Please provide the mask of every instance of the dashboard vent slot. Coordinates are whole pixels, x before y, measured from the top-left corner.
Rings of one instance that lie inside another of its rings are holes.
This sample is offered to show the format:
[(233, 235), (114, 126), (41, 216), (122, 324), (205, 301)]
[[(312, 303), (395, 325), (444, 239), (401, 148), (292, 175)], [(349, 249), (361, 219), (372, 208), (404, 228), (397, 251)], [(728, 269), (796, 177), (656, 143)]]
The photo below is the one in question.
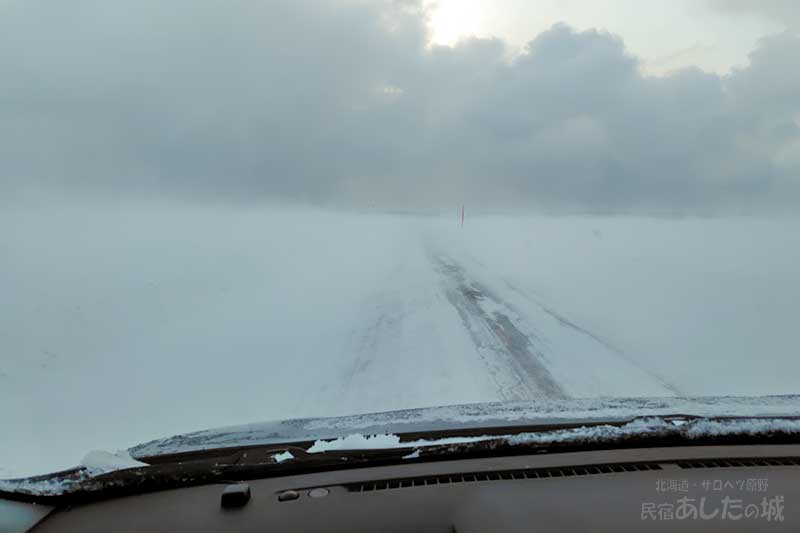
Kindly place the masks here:
[(540, 468), (465, 473), (378, 480), (376, 481), (348, 483), (343, 485), (349, 492), (367, 492), (429, 485), (433, 485), (504, 480), (516, 480), (561, 477), (568, 477), (625, 472), (663, 470), (658, 463), (619, 463), (617, 464), (607, 464), (585, 465), (568, 467)]
[(778, 457), (774, 458), (737, 458), (693, 460), (677, 461), (676, 464), (683, 469), (725, 468), (736, 467), (756, 467), (779, 466), (800, 466), (800, 457)]

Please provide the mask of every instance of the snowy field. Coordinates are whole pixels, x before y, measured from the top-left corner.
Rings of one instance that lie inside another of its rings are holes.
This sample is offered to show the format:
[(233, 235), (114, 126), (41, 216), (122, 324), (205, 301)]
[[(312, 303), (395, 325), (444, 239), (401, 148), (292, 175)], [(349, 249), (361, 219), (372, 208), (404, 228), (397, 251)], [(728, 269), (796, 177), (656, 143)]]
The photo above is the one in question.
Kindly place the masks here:
[(459, 230), (455, 211), (438, 216), (298, 210), (136, 207), (115, 209), (4, 209), (0, 218), (0, 478), (36, 474), (76, 465), (89, 450), (123, 448), (158, 437), (213, 427), (292, 417), (335, 415), (481, 401), (625, 396), (790, 394), (800, 392), (800, 359), (795, 343), (800, 295), (800, 220), (790, 217), (668, 218), (621, 216), (470, 215)]

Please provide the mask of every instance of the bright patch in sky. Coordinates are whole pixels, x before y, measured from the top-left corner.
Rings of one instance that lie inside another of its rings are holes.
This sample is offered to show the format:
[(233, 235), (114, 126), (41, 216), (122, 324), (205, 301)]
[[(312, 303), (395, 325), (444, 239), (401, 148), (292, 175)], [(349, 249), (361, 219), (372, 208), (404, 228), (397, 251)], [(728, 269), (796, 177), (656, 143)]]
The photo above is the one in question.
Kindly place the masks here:
[(440, 0), (429, 3), (431, 38), (432, 44), (453, 45), (461, 38), (471, 36), (487, 36), (486, 20), (488, 15), (486, 3), (479, 0)]
[(689, 66), (695, 66), (722, 74), (726, 73), (733, 67), (747, 64), (747, 56), (761, 37), (784, 30), (784, 25), (777, 19), (712, 9), (713, 4), (688, 0), (595, 0), (588, 1), (526, 0), (427, 0), (431, 41), (435, 44), (452, 45), (462, 38), (472, 36), (501, 38), (507, 43), (512, 54), (522, 50), (530, 40), (556, 23), (563, 22), (579, 30), (594, 28), (618, 35), (623, 39), (629, 52), (640, 58), (643, 70), (650, 74), (662, 74)]

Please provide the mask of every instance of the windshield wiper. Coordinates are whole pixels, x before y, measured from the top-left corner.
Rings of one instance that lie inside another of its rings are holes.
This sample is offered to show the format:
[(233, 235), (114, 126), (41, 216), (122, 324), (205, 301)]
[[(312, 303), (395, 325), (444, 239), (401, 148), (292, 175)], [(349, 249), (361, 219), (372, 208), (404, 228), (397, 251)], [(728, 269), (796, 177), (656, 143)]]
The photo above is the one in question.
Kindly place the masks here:
[[(247, 480), (369, 466), (383, 466), (413, 461), (422, 462), (542, 453), (557, 453), (593, 450), (679, 446), (775, 444), (800, 444), (800, 417), (728, 417), (708, 418), (677, 414), (664, 416), (635, 418), (627, 421), (482, 428), (436, 431), (395, 435), (391, 439), (361, 436), (359, 442), (365, 449), (347, 448), (348, 438), (269, 445), (215, 449), (137, 458), (149, 466), (122, 470), (89, 477), (83, 468), (24, 480), (13, 492), (0, 485), (1, 498), (50, 504), (71, 504), (147, 492), (214, 483), (231, 483)], [(53, 490), (33, 490), (39, 488), (50, 486)]]

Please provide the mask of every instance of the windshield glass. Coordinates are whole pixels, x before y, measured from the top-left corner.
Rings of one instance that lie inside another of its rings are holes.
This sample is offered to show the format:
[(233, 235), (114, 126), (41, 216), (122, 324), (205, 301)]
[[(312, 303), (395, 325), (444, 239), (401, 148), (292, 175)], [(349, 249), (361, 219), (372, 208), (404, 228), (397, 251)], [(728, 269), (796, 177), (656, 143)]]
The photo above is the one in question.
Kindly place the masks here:
[(679, 0), (550, 2), (542, 0), (186, 0), (92, 1), (0, 0), (0, 479), (75, 467), (89, 450), (118, 450), (161, 437), (229, 425), (480, 402), (552, 402), (601, 398), (783, 395), (800, 393), (800, 363), (796, 346), (800, 253), (800, 10), (795, 3)]

